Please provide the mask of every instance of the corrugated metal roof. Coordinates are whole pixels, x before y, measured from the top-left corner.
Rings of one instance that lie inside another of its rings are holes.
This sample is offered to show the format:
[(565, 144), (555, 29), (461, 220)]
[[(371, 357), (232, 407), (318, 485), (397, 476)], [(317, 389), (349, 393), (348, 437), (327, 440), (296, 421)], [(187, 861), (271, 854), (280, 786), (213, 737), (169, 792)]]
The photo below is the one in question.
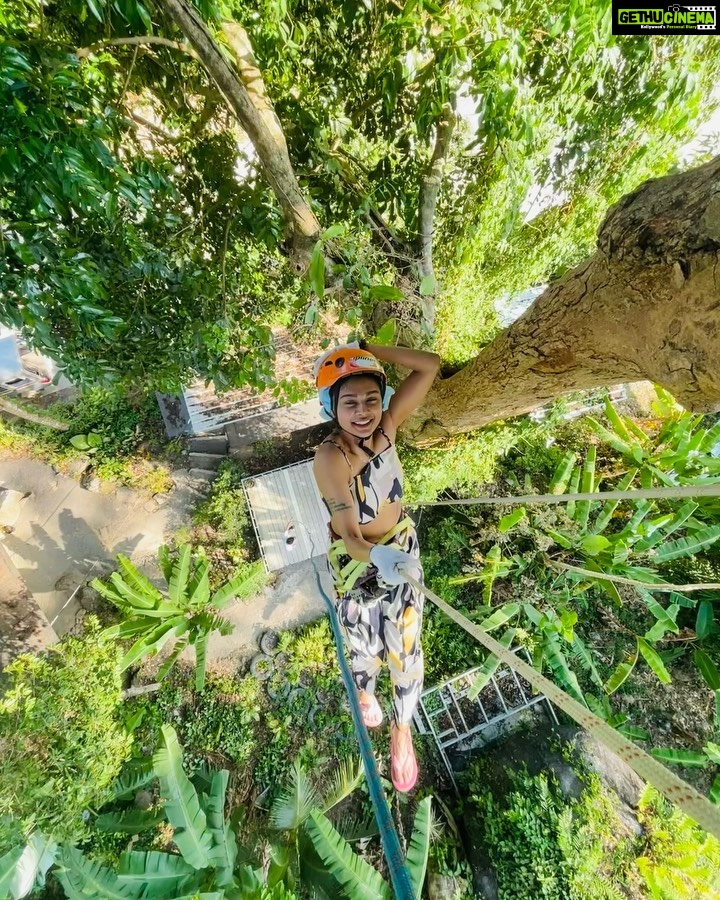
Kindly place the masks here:
[(322, 501), (313, 476), (311, 459), (265, 473), (243, 479), (243, 485), (262, 556), (268, 571), (278, 571), (290, 565), (325, 553), (329, 545), (328, 529), (329, 515)]

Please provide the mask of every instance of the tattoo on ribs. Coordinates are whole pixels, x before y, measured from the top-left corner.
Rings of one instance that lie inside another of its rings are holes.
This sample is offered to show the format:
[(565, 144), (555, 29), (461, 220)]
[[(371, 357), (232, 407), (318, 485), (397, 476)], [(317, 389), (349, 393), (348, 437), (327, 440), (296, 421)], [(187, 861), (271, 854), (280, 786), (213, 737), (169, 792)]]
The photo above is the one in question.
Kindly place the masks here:
[(353, 508), (346, 501), (342, 500), (328, 499), (328, 506), (331, 513), (333, 515), (339, 512), (347, 510)]

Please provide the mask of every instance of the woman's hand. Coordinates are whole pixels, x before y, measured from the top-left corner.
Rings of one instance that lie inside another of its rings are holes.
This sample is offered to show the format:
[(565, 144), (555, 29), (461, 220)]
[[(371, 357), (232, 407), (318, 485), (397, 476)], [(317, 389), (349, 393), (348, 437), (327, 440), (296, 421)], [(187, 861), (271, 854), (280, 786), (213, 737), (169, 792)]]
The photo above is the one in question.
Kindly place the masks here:
[(395, 426), (399, 427), (424, 400), (436, 377), (441, 363), (440, 357), (434, 353), (406, 348), (367, 344), (367, 349), (379, 360), (411, 369), (411, 374), (400, 384), (390, 402), (388, 411)]

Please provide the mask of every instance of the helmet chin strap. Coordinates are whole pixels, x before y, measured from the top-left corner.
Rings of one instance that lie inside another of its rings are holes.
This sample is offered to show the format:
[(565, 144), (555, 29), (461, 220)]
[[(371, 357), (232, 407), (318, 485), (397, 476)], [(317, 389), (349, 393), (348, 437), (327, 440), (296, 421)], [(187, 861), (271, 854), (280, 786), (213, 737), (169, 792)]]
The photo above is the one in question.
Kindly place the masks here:
[(337, 424), (341, 431), (344, 431), (356, 440), (359, 447), (367, 456), (371, 458), (375, 456), (375, 452), (365, 446), (365, 442), (368, 438), (356, 434), (352, 432), (345, 428), (343, 428)]

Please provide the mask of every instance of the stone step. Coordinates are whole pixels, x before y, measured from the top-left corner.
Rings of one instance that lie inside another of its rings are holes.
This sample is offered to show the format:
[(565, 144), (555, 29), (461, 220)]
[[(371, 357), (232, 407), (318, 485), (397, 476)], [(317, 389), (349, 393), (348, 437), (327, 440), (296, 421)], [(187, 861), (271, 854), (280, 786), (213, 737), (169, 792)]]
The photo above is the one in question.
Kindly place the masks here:
[(190, 452), (188, 456), (191, 469), (196, 468), (217, 471), (222, 463), (226, 458), (225, 454), (198, 452)]
[(220, 454), (224, 455), (228, 446), (228, 437), (224, 434), (196, 436), (190, 439), (188, 443), (189, 452), (194, 453)]
[(201, 468), (189, 468), (188, 473), (189, 477), (198, 480), (209, 482), (215, 480), (218, 474), (216, 470)]

